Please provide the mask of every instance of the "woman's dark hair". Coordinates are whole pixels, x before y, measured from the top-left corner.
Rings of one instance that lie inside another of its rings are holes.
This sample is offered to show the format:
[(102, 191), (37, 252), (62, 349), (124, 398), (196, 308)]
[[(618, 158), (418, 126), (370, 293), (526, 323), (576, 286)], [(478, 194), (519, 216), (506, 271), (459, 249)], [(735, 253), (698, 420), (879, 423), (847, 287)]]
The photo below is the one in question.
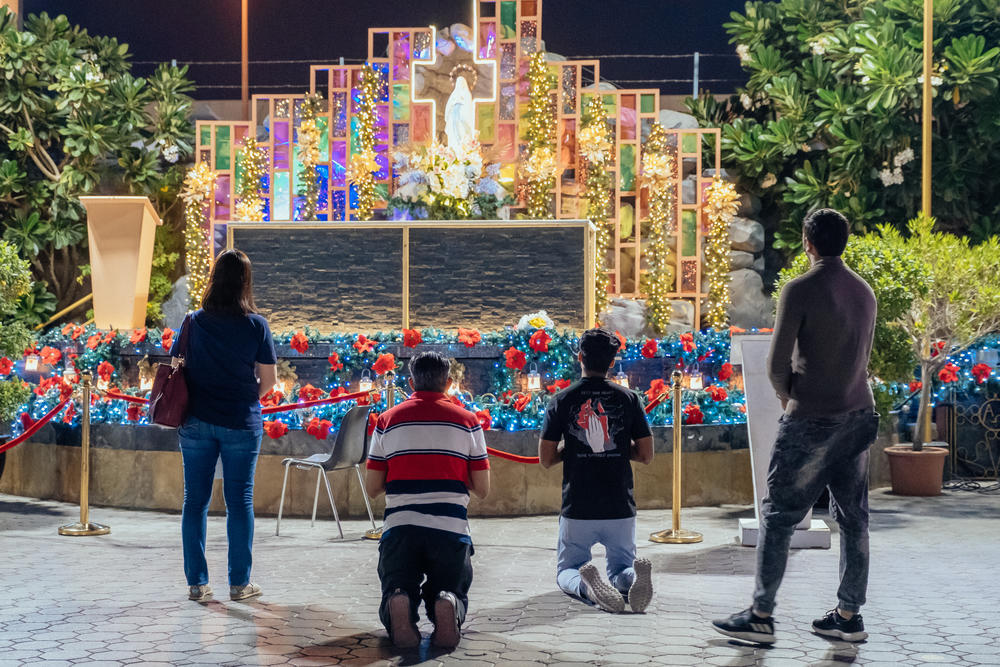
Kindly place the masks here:
[(582, 357), (582, 364), (584, 369), (591, 372), (606, 373), (613, 363), (621, 345), (620, 341), (614, 333), (602, 328), (594, 328), (585, 331), (580, 340), (580, 349)]
[(227, 249), (216, 258), (202, 301), (202, 307), (205, 311), (217, 314), (234, 315), (244, 315), (258, 312), (252, 294), (252, 275), (251, 262), (245, 253), (236, 249)]
[(803, 222), (803, 229), (805, 237), (814, 245), (818, 254), (823, 257), (841, 256), (846, 246), (850, 230), (849, 222), (844, 215), (834, 209), (824, 208), (813, 211), (806, 216)]
[(415, 392), (416, 391), (445, 392), (449, 378), (450, 364), (449, 360), (436, 352), (425, 352), (413, 357), (409, 363), (409, 370)]

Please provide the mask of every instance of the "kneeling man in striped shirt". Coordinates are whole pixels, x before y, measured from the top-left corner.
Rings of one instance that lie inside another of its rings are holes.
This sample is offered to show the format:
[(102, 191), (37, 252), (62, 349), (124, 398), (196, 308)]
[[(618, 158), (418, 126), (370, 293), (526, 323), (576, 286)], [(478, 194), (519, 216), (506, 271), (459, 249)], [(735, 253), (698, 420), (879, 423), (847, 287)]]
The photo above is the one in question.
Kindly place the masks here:
[(470, 492), (484, 499), (490, 488), (489, 464), (482, 428), (474, 414), (452, 403), (446, 393), (451, 384), (449, 360), (434, 352), (425, 352), (411, 359), (409, 366), (412, 397), (379, 416), (370, 446), (366, 482), (370, 496), (387, 493), (378, 569), (382, 591), (380, 618), (397, 648), (413, 648), (422, 641), (417, 626), (419, 601), (424, 599), (426, 615), (436, 627), (430, 639), (435, 646), (449, 649), (457, 646), (468, 602), (467, 594), (472, 581), (471, 556), (474, 552), (466, 514)]

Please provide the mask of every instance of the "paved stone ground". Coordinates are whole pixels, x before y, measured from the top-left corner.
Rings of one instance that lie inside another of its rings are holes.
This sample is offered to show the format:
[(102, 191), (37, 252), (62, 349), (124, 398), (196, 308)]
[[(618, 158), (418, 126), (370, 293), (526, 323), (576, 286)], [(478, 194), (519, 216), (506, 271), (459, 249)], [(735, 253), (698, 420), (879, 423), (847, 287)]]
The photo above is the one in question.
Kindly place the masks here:
[[(418, 652), (402, 656), (391, 648), (377, 620), (376, 544), (360, 540), (364, 522), (346, 522), (343, 542), (328, 520), (311, 529), (307, 520), (288, 520), (281, 537), (274, 537), (274, 518), (257, 518), (254, 577), (265, 589), (259, 601), (234, 604), (225, 595), (203, 605), (185, 600), (178, 515), (96, 508), (91, 519), (112, 525), (110, 536), (83, 538), (58, 537), (55, 528), (79, 516), (71, 505), (0, 495), (0, 665), (44, 664), (159, 665), (489, 664), (838, 665), (1000, 665), (1000, 583), (995, 575), (1000, 545), (1000, 497), (953, 491), (930, 499), (900, 499), (879, 491), (873, 494), (872, 579), (865, 616), (870, 638), (858, 646), (828, 641), (809, 632), (809, 621), (835, 604), (838, 536), (832, 550), (795, 551), (779, 598), (777, 646), (766, 650), (729, 641), (709, 628), (708, 621), (744, 607), (751, 593), (754, 551), (734, 544), (737, 518), (750, 514), (745, 507), (697, 508), (685, 511), (684, 526), (705, 532), (704, 544), (660, 545), (644, 541), (647, 533), (669, 526), (669, 512), (649, 511), (639, 514), (640, 553), (653, 561), (656, 593), (648, 614), (609, 615), (569, 599), (554, 588), (556, 516), (472, 520), (477, 547), (470, 613), (459, 649), (447, 654), (431, 651), (426, 639)], [(226, 592), (224, 519), (212, 516), (209, 527), (211, 575), (217, 592)]]

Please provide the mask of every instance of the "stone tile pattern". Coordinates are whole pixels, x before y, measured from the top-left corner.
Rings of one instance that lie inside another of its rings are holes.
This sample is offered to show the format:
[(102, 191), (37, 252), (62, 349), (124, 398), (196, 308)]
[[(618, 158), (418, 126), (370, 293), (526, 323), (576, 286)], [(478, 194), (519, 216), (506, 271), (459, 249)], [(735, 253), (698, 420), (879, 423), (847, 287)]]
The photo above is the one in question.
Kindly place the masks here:
[(281, 538), (273, 536), (273, 518), (258, 518), (253, 577), (265, 588), (261, 600), (240, 604), (227, 600), (224, 519), (213, 515), (209, 527), (209, 560), (217, 599), (202, 605), (185, 600), (178, 515), (95, 508), (91, 519), (112, 525), (109, 537), (61, 538), (55, 528), (78, 517), (73, 506), (0, 494), (0, 532), (3, 558), (0, 581), (0, 665), (373, 665), (421, 664), (760, 665), (1000, 665), (1000, 624), (995, 621), (1000, 585), (993, 573), (1000, 540), (995, 524), (1000, 498), (956, 492), (929, 499), (900, 499), (878, 491), (873, 495), (872, 582), (865, 616), (871, 638), (858, 646), (826, 640), (809, 633), (809, 621), (835, 604), (838, 537), (832, 550), (797, 551), (791, 557), (776, 616), (779, 642), (771, 649), (740, 645), (711, 631), (708, 621), (746, 606), (751, 592), (755, 552), (733, 544), (737, 517), (749, 515), (747, 507), (697, 508), (685, 511), (683, 525), (706, 534), (699, 545), (659, 545), (644, 541), (647, 533), (670, 526), (668, 511), (643, 511), (639, 518), (639, 553), (653, 560), (656, 595), (647, 615), (607, 615), (558, 593), (554, 580), (556, 516), (472, 520), (477, 542), (470, 612), (461, 646), (450, 654), (433, 650), (426, 639), (418, 652), (401, 655), (390, 646), (377, 620), (377, 545), (361, 540), (364, 522), (346, 522), (343, 542), (330, 521), (285, 520)]

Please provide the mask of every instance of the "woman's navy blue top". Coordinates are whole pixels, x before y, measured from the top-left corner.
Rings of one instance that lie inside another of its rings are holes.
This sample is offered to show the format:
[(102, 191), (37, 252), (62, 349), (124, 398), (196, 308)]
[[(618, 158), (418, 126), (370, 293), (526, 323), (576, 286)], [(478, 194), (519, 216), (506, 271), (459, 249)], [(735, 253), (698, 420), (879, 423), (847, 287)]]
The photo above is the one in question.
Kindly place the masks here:
[(188, 321), (190, 329), (186, 356), (180, 348), (182, 330), (175, 335), (170, 355), (185, 357), (185, 374), (189, 391), (189, 414), (208, 423), (232, 429), (262, 431), (262, 421), (255, 364), (276, 364), (276, 353), (267, 320), (258, 314), (238, 315), (223, 315), (197, 310)]

